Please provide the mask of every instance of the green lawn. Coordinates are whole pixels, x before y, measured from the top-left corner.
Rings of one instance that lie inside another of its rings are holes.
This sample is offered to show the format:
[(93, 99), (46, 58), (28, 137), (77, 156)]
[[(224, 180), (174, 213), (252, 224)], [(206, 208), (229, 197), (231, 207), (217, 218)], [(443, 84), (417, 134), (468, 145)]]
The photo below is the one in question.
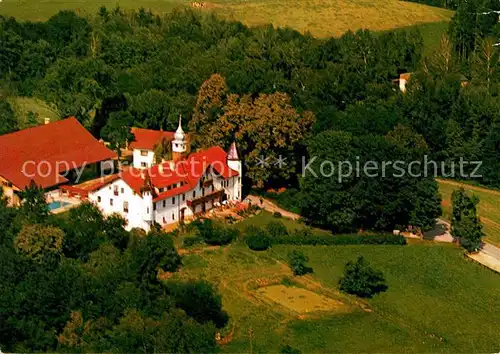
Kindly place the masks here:
[[(217, 284), (223, 297), (223, 305), (232, 318), (226, 335), (232, 332), (232, 341), (221, 349), (225, 352), (234, 353), (249, 352), (249, 329), (253, 331), (253, 349), (255, 353), (278, 352), (280, 344), (289, 344), (305, 353), (338, 352), (498, 352), (500, 348), (500, 317), (494, 315), (500, 312), (500, 276), (466, 259), (461, 250), (452, 245), (445, 245), (428, 242), (418, 242), (407, 246), (301, 246), (276, 246), (265, 252), (252, 252), (240, 242), (220, 249), (185, 256), (183, 269), (174, 277), (189, 278), (204, 278)], [(315, 291), (345, 304), (344, 310), (326, 313), (302, 315), (272, 302), (262, 300), (255, 291), (260, 287), (273, 284), (284, 284), (282, 278), (291, 277), (291, 273), (285, 261), (288, 251), (298, 248), (308, 255), (314, 271), (312, 275), (292, 279)], [(383, 271), (390, 289), (366, 302), (337, 292), (336, 287), (346, 261), (355, 259), (361, 254), (377, 268)], [(264, 224), (273, 217), (264, 213), (246, 220), (245, 223)], [(294, 222), (288, 220), (287, 227), (295, 228)]]
[(38, 124), (44, 123), (44, 118), (49, 118), (52, 122), (57, 120), (61, 118), (59, 113), (56, 108), (41, 100), (36, 98), (24, 97), (9, 97), (8, 101), (15, 112), (20, 128), (23, 129), (30, 126), (28, 119), (28, 113), (31, 112), (37, 114), (38, 119)]
[(463, 184), (456, 183), (458, 182), (441, 180), (439, 182), (442, 199), (443, 210), (445, 219), (450, 220), (451, 208), (451, 198), (452, 192), (460, 187), (461, 185), (472, 194), (477, 195), (480, 199), (479, 210), (479, 214), (484, 225), (484, 230), (486, 234), (486, 240), (500, 246), (500, 192), (495, 190), (489, 190), (484, 188)]

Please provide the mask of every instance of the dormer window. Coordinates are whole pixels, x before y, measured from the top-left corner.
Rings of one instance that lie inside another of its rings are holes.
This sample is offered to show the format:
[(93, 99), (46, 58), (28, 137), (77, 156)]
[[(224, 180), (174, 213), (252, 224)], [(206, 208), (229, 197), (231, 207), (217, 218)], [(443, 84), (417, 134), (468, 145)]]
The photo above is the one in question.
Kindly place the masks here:
[(141, 150), (141, 156), (148, 156), (148, 151), (146, 150)]

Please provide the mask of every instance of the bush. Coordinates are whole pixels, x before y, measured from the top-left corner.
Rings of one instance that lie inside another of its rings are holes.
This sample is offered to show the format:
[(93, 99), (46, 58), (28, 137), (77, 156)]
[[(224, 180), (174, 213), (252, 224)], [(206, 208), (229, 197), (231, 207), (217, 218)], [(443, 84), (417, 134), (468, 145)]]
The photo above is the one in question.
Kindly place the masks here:
[(238, 231), (223, 224), (216, 222), (212, 220), (197, 221), (194, 225), (198, 228), (201, 238), (209, 245), (225, 245), (230, 243), (238, 236)]
[(245, 240), (249, 248), (255, 251), (260, 251), (267, 250), (271, 245), (271, 241), (267, 234), (265, 230), (255, 226), (249, 226), (245, 231), (245, 236), (246, 234)]
[(286, 236), (288, 235), (288, 231), (285, 225), (280, 221), (273, 221), (269, 223), (268, 223), (266, 227), (268, 233), (270, 237), (276, 238)]
[(276, 212), (273, 213), (273, 216), (276, 218), (281, 218), (282, 216), (281, 212), (276, 211)]
[(262, 251), (266, 250), (271, 246), (271, 242), (268, 236), (264, 234), (260, 235), (256, 235), (250, 236), (246, 238), (246, 242), (248, 246), (251, 250), (258, 251)]
[(353, 294), (365, 298), (370, 298), (376, 294), (387, 290), (388, 288), (382, 273), (372, 268), (368, 262), (364, 258), (360, 256), (355, 263), (350, 261), (346, 263), (344, 273), (339, 282), (339, 286), (340, 290), (350, 294)]
[(295, 250), (288, 254), (288, 263), (292, 270), (295, 276), (296, 275), (300, 275), (298, 276), (304, 275), (310, 273), (312, 273), (312, 268), (307, 265), (309, 259), (303, 252)]
[(302, 352), (298, 349), (294, 348), (289, 345), (281, 345), (280, 350), (280, 354), (302, 354)]
[(205, 281), (196, 281), (192, 280), (187, 282), (171, 282), (167, 283), (167, 289), (174, 299), (177, 307), (179, 307), (185, 311), (187, 315), (193, 318), (200, 323), (205, 323), (210, 322), (214, 323), (217, 328), (222, 328), (227, 324), (229, 317), (227, 313), (222, 308), (222, 301), (220, 296), (213, 285)]
[(186, 247), (190, 247), (196, 245), (198, 245), (204, 243), (204, 239), (200, 236), (188, 236), (190, 237), (185, 237), (183, 241), (183, 246)]
[(364, 235), (356, 234), (317, 234), (308, 228), (301, 228), (289, 234), (278, 237), (273, 237), (271, 241), (273, 244), (296, 245), (358, 245), (362, 244), (385, 245), (406, 245), (406, 240), (402, 235), (384, 234), (368, 234)]

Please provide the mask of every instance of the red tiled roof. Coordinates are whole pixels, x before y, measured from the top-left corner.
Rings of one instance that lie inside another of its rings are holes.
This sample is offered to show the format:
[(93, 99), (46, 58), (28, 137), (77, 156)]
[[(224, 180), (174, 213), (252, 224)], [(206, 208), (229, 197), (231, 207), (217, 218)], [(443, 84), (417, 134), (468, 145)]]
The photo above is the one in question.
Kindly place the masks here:
[(121, 178), (137, 193), (140, 193), (141, 188), (144, 184), (146, 174), (148, 174), (153, 185), (159, 189), (176, 184), (183, 184), (180, 186), (160, 193), (154, 197), (155, 202), (187, 191), (195, 187), (209, 166), (210, 166), (225, 179), (239, 175), (238, 172), (230, 168), (227, 164), (227, 153), (221, 148), (217, 146), (211, 148), (190, 154), (186, 159), (175, 162), (166, 162), (162, 164), (154, 166), (146, 170), (142, 169), (137, 169), (132, 167), (122, 172)]
[(0, 175), (22, 190), (29, 185), (32, 179), (37, 185), (47, 188), (69, 181), (64, 177), (59, 175), (65, 171), (101, 161), (116, 158), (116, 154), (94, 138), (73, 116), (56, 122), (31, 128), (0, 136)]
[(167, 139), (169, 141), (173, 140), (174, 136), (174, 132), (162, 131), (146, 129), (139, 128), (133, 127), (131, 130), (135, 137), (135, 141), (131, 142), (129, 145), (129, 149), (138, 149), (153, 150), (155, 145), (159, 144), (163, 139)]

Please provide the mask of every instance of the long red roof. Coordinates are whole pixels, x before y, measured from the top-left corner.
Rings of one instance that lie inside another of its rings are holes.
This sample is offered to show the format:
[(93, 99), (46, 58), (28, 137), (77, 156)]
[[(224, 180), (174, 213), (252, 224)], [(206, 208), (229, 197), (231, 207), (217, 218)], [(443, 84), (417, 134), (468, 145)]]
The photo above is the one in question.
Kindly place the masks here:
[(121, 173), (121, 177), (138, 195), (144, 185), (146, 174), (148, 174), (153, 186), (160, 189), (177, 184), (180, 184), (177, 187), (160, 193), (155, 197), (155, 201), (161, 200), (193, 189), (197, 184), (209, 166), (214, 169), (225, 179), (239, 175), (238, 172), (230, 168), (227, 164), (227, 153), (221, 148), (216, 146), (201, 151), (190, 154), (186, 159), (178, 161), (174, 163), (168, 162), (153, 166), (148, 169), (129, 168)]
[(0, 136), (0, 175), (20, 189), (27, 187), (32, 180), (38, 185), (44, 188), (50, 187), (69, 181), (60, 174), (71, 169), (78, 168), (97, 162), (117, 158), (116, 154), (94, 138), (73, 116), (66, 119)]
[(136, 139), (128, 145), (130, 149), (138, 149), (153, 150), (155, 145), (159, 144), (164, 138), (168, 141), (173, 140), (174, 136), (174, 132), (162, 131), (146, 129), (133, 127), (131, 131)]

